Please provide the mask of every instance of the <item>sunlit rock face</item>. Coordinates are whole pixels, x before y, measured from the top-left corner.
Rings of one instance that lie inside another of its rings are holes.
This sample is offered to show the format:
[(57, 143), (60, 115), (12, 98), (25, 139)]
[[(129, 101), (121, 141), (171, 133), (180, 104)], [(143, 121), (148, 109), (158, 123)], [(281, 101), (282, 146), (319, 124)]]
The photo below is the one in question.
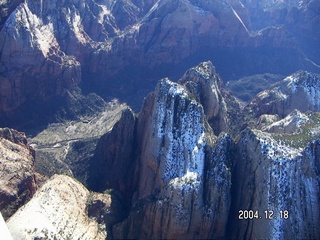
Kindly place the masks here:
[(172, 82), (167, 79), (163, 79), (158, 84), (155, 92), (148, 96), (138, 119), (137, 130), (137, 137), (139, 144), (139, 180), (135, 199), (133, 204), (133, 208), (127, 220), (120, 224), (115, 226), (114, 231), (115, 237), (122, 238), (142, 238), (146, 239), (153, 238), (218, 238), (223, 236), (225, 229), (230, 203), (231, 174), (230, 169), (230, 153), (233, 141), (227, 134), (216, 137), (213, 133), (206, 119), (203, 108), (183, 86)]
[(1, 212), (0, 215), (0, 235), (1, 239), (13, 240), (12, 239), (12, 237), (9, 231), (3, 218)]
[(87, 204), (91, 201), (89, 191), (80, 183), (69, 177), (61, 175), (55, 175), (44, 185), (38, 191), (29, 203), (18, 210), (7, 222), (8, 227), (11, 234), (14, 239), (52, 239), (56, 238), (63, 239), (69, 238), (76, 239), (105, 239), (107, 234), (104, 229), (100, 229), (97, 220), (89, 218), (87, 210)]
[(45, 101), (55, 96), (60, 96), (64, 95), (66, 91), (74, 89), (80, 81), (81, 77), (80, 64), (74, 57), (68, 56), (60, 50), (60, 47), (54, 32), (54, 23), (43, 18), (41, 10), (34, 7), (37, 2), (28, 1), (19, 5), (7, 20), (0, 33), (0, 47), (1, 51), (0, 68), (1, 74), (0, 78), (1, 82), (0, 93), (0, 108), (1, 112), (8, 113), (16, 109), (28, 100), (41, 101)]
[(24, 134), (8, 128), (0, 128), (0, 201), (0, 210), (4, 218), (6, 219), (12, 215), (16, 210), (31, 199), (36, 190), (35, 174), (34, 165), (35, 157), (34, 150), (30, 147)]
[(320, 96), (319, 92), (320, 86), (320, 77), (318, 74), (314, 74), (307, 72), (301, 71), (289, 76), (272, 88), (264, 91), (258, 94), (256, 98), (247, 106), (247, 110), (253, 113), (258, 116), (262, 114), (277, 114), (283, 118), (295, 109), (297, 109), (302, 112), (311, 111), (315, 111), (315, 112), (320, 110)]
[[(237, 156), (232, 177), (233, 181), (232, 209), (229, 221), (230, 227), (229, 237), (249, 239), (258, 238), (278, 239), (299, 238), (310, 238), (317, 239), (320, 235), (319, 228), (319, 195), (320, 191), (319, 184), (319, 140), (312, 141), (304, 150), (294, 148), (287, 146), (272, 138), (270, 134), (256, 130), (246, 129), (239, 137), (237, 144)], [(252, 211), (258, 215), (252, 215), (252, 220), (241, 220), (240, 210)]]
[(206, 117), (210, 125), (213, 129), (215, 134), (217, 135), (224, 131), (226, 133), (229, 129), (229, 124), (227, 114), (227, 105), (224, 98), (222, 86), (222, 81), (215, 71), (215, 68), (211, 62), (203, 62), (197, 66), (192, 68), (188, 70), (180, 80), (179, 83), (183, 84), (188, 90), (195, 98), (198, 102), (202, 104)]

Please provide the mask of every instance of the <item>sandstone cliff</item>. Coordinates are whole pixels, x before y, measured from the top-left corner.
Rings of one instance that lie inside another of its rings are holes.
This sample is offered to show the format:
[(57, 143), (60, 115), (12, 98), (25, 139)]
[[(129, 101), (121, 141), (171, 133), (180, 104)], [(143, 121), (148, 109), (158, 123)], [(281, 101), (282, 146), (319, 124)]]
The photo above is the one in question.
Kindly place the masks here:
[(22, 133), (16, 131), (12, 129), (4, 128), (0, 128), (0, 201), (0, 210), (5, 219), (9, 217), (20, 207), (30, 200), (36, 191), (35, 172), (34, 166), (35, 156), (34, 151), (27, 142), (26, 136)]
[(93, 157), (90, 161), (88, 182), (89, 188), (98, 191), (103, 191), (107, 189), (117, 189), (129, 198), (132, 194), (134, 187), (134, 182), (131, 180), (134, 178), (135, 164), (134, 134), (136, 118), (131, 109), (127, 108), (122, 111), (119, 120), (114, 125), (110, 131), (101, 136), (97, 144)]
[(197, 66), (188, 70), (180, 80), (179, 82), (184, 85), (185, 85), (188, 90), (203, 107), (204, 108), (204, 112), (209, 123), (213, 129), (215, 134), (217, 135), (224, 131), (226, 133), (229, 129), (229, 125), (227, 113), (227, 106), (224, 98), (222, 86), (222, 81), (217, 74), (213, 65), (211, 62), (203, 62)]
[[(56, 175), (45, 184), (26, 205), (18, 210), (7, 222), (14, 237), (83, 238), (91, 239), (110, 238), (156, 239), (165, 238), (197, 239), (201, 238), (214, 239), (237, 238), (250, 239), (255, 238), (278, 239), (307, 238), (316, 239), (320, 237), (319, 186), (320, 157), (319, 153), (320, 117), (318, 110), (318, 75), (305, 72), (298, 72), (275, 84), (272, 88), (261, 93), (244, 109), (244, 113), (251, 113), (244, 117), (240, 105), (232, 95), (223, 89), (222, 83), (211, 62), (203, 62), (187, 71), (177, 84), (166, 78), (159, 81), (155, 91), (146, 97), (140, 114), (136, 116), (125, 104), (109, 103), (104, 110), (93, 116), (83, 115), (78, 120), (52, 124), (31, 140), (39, 158), (46, 168), (55, 160), (64, 166), (53, 169), (49, 176), (58, 170), (77, 178), (90, 190), (96, 190), (100, 193), (91, 193), (81, 184), (69, 177)], [(30, 150), (24, 136), (8, 129), (3, 131), (3, 143), (13, 143)], [(244, 130), (240, 128), (247, 125), (253, 126)], [(10, 151), (15, 148), (9, 146)]]
[(139, 179), (137, 190), (133, 204), (133, 208), (128, 219), (115, 227), (115, 238), (206, 238), (211, 237), (218, 238), (223, 237), (230, 205), (230, 193), (231, 183), (229, 150), (232, 149), (232, 139), (226, 134), (217, 139), (207, 121), (203, 108), (184, 87), (167, 79), (163, 79), (159, 82), (155, 92), (147, 97), (138, 119), (137, 128)]
[[(276, 141), (270, 134), (256, 130), (246, 129), (239, 137), (237, 144), (237, 151), (233, 173), (233, 182), (232, 209), (229, 221), (230, 232), (229, 237), (246, 239), (261, 238), (289, 239), (304, 238), (310, 238), (317, 239), (320, 235), (319, 226), (319, 194), (320, 190), (319, 185), (319, 140), (312, 141), (304, 150), (299, 150), (286, 145), (280, 141)], [(240, 210), (251, 210), (258, 213), (256, 217), (251, 217), (250, 219), (240, 220)]]

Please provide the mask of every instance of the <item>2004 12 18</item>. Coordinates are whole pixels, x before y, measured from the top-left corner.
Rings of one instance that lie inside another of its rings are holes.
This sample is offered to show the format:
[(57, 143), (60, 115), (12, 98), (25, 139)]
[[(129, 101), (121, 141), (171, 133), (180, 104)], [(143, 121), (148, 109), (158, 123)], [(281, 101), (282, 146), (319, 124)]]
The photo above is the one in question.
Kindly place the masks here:
[(281, 210), (276, 213), (272, 210), (267, 210), (263, 211), (263, 214), (260, 214), (258, 210), (239, 210), (238, 219), (241, 220), (260, 219), (266, 219), (270, 220), (275, 219), (288, 219), (289, 217), (289, 211), (287, 210)]

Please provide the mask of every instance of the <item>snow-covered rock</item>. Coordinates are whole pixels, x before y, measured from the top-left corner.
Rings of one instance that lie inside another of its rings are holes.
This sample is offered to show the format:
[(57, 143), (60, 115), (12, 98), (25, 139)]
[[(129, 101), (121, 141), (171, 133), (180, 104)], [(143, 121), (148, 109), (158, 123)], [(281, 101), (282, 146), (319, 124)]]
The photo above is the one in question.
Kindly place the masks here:
[(278, 114), (282, 118), (286, 116), (295, 109), (296, 109), (302, 112), (311, 111), (320, 111), (320, 75), (307, 72), (303, 71), (299, 71), (281, 81), (273, 87), (258, 94), (256, 98), (247, 106), (247, 111), (252, 112), (257, 116), (264, 114)]
[[(237, 145), (237, 158), (235, 163), (233, 175), (233, 188), (234, 192), (232, 205), (231, 222), (233, 229), (228, 237), (245, 239), (249, 238), (256, 239), (262, 238), (273, 239), (289, 239), (306, 238), (318, 239), (320, 236), (319, 228), (320, 214), (319, 196), (320, 192), (319, 181), (319, 141), (317, 140), (311, 143), (303, 150), (297, 149), (283, 145), (278, 141), (272, 138), (271, 134), (257, 130), (246, 129), (239, 138)], [(250, 211), (257, 213), (256, 218), (253, 213), (249, 221), (248, 215), (241, 215), (239, 211)]]
[(18, 210), (7, 222), (8, 227), (13, 239), (76, 239), (106, 239), (106, 230), (93, 219), (90, 219), (87, 212), (87, 205), (90, 195), (89, 191), (80, 183), (69, 177), (61, 175), (55, 175), (45, 184), (40, 188), (31, 201)]
[(232, 140), (229, 135), (222, 135), (217, 139), (208, 123), (202, 106), (184, 86), (173, 82), (167, 79), (162, 79), (158, 84), (155, 92), (149, 95), (138, 118), (137, 128), (139, 176), (139, 180), (133, 209), (130, 214), (128, 219), (115, 227), (115, 237), (120, 238), (218, 238), (224, 236), (231, 199), (231, 171), (230, 154), (232, 147)]
[(280, 120), (262, 128), (263, 131), (271, 132), (276, 133), (289, 133), (293, 134), (294, 133), (298, 133), (301, 131), (301, 127), (305, 125), (308, 121), (310, 121), (309, 117), (305, 114), (304, 114), (297, 110), (294, 110), (294, 111), (284, 118)]

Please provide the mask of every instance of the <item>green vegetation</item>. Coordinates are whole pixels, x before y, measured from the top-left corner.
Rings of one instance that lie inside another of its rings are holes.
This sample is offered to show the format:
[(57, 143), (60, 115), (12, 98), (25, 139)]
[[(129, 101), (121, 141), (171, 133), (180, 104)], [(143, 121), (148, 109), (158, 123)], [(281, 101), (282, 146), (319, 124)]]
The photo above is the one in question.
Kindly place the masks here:
[(320, 112), (315, 112), (317, 113), (308, 113), (308, 117), (311, 119), (305, 125), (301, 127), (301, 131), (300, 133), (292, 134), (278, 134), (274, 133), (272, 134), (274, 139), (281, 142), (286, 145), (295, 148), (305, 148), (313, 139), (320, 138)]

